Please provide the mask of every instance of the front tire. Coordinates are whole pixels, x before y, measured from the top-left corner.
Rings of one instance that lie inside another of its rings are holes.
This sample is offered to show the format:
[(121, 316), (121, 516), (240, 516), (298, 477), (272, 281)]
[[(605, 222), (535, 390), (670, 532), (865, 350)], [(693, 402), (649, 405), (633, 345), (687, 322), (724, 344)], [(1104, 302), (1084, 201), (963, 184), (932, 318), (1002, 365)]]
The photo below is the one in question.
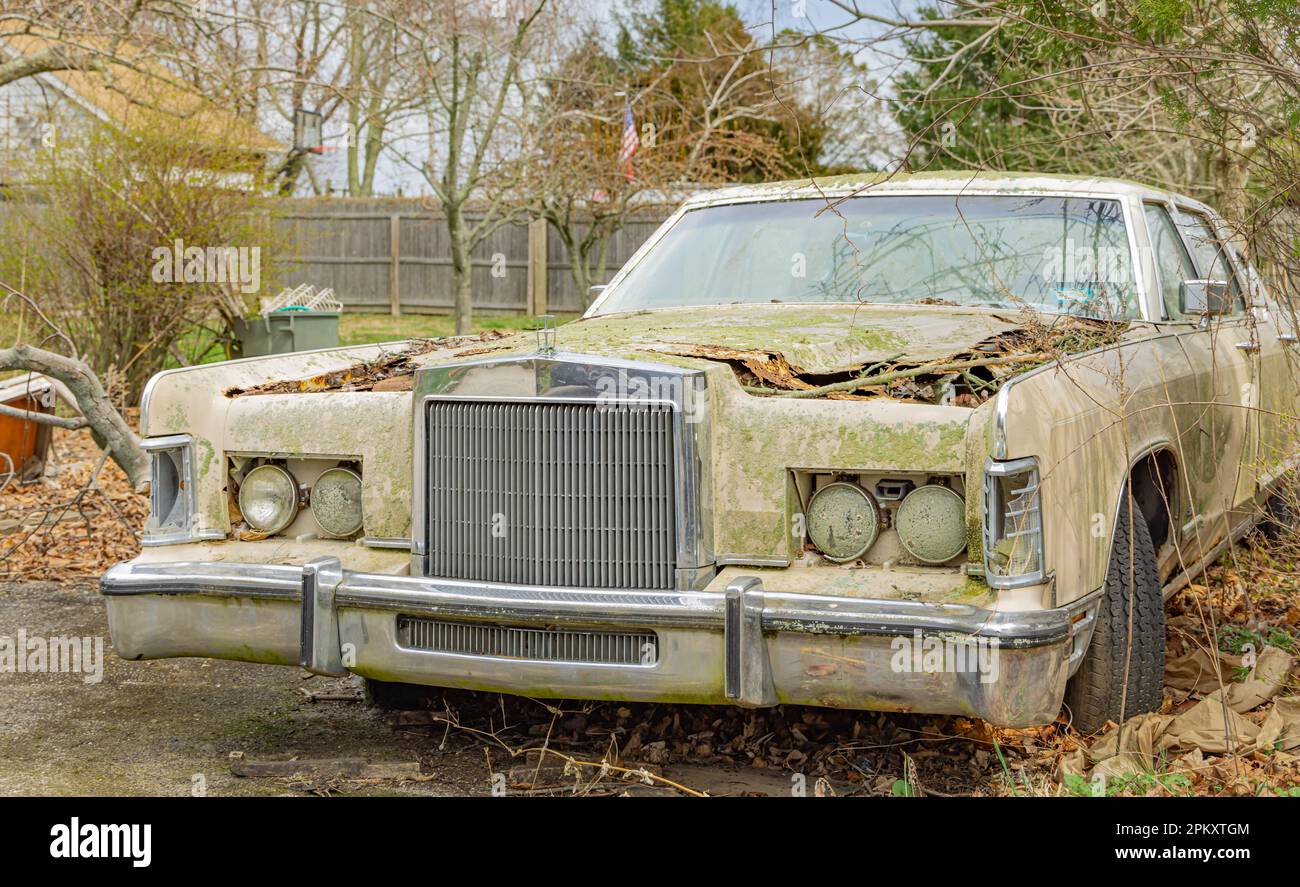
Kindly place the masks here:
[(1118, 722), (1138, 714), (1156, 710), (1161, 704), (1164, 679), (1165, 638), (1165, 613), (1154, 548), (1144, 517), (1131, 499), (1121, 505), (1111, 548), (1111, 556), (1092, 640), (1077, 671), (1068, 683), (1064, 702), (1072, 715), (1074, 727), (1086, 733), (1097, 732), (1109, 721)]

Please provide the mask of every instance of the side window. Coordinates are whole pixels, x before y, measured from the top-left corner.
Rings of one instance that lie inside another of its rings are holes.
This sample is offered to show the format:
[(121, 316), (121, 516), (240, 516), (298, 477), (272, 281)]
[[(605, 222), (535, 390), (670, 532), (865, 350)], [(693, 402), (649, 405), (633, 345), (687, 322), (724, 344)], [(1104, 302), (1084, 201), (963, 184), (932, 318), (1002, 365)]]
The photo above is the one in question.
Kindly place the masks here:
[(1224, 248), (1218, 239), (1208, 221), (1203, 215), (1178, 208), (1177, 214), (1178, 224), (1185, 234), (1201, 279), (1227, 280), (1235, 306), (1234, 314), (1244, 311), (1244, 299), (1232, 265)]
[(1166, 209), (1158, 204), (1145, 204), (1144, 208), (1147, 225), (1159, 278), (1166, 318), (1179, 319), (1185, 316), (1180, 309), (1180, 286), (1182, 281), (1196, 279), (1197, 272), (1177, 230)]

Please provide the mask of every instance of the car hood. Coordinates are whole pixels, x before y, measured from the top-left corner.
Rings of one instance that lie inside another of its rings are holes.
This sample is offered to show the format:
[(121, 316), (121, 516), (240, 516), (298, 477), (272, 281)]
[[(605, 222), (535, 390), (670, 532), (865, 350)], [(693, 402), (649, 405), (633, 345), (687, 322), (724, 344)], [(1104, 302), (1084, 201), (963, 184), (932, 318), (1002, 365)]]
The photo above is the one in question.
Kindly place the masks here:
[(811, 374), (831, 374), (851, 371), (874, 362), (902, 358), (919, 363), (971, 350), (977, 343), (1019, 326), (1012, 315), (950, 306), (908, 305), (789, 305), (760, 304), (681, 308), (590, 317), (559, 327), (556, 346), (567, 352), (616, 354), (632, 357), (635, 352), (658, 351), (671, 354), (680, 346), (697, 349), (711, 346), (782, 354), (794, 369)]

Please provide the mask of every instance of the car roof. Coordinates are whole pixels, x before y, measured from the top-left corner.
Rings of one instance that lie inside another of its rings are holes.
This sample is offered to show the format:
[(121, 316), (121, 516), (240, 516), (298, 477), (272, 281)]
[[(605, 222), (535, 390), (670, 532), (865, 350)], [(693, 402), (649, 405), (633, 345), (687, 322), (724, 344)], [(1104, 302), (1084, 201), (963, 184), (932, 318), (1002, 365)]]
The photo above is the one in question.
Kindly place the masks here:
[(1188, 205), (1209, 210), (1204, 204), (1191, 198), (1120, 178), (1013, 172), (944, 171), (905, 174), (897, 173), (878, 173), (856, 174), (727, 187), (697, 194), (685, 201), (684, 209), (740, 202), (855, 196), (879, 193), (935, 192), (1010, 193), (1054, 192), (1059, 193), (1104, 194), (1110, 196), (1131, 196), (1141, 199), (1167, 200), (1171, 198)]

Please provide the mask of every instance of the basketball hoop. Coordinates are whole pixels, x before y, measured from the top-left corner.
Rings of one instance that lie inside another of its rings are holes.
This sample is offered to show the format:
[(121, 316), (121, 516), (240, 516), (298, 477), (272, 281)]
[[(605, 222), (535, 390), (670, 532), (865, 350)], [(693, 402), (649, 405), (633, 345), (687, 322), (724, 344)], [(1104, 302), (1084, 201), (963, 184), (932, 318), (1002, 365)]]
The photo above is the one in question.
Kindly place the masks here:
[(323, 119), (321, 113), (297, 107), (294, 112), (294, 149), (318, 154), (322, 152), (322, 129)]

